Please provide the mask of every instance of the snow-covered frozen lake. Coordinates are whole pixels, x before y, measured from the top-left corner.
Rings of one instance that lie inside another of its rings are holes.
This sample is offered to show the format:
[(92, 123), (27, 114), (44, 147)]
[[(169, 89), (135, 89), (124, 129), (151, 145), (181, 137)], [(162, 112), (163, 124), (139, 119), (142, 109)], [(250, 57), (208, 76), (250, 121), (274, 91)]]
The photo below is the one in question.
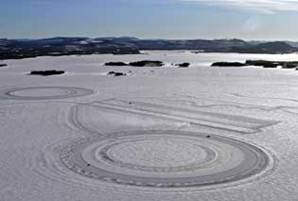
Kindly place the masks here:
[[(243, 61), (251, 59), (298, 61), (298, 54), (271, 55), (249, 54), (228, 54), (210, 53), (195, 54), (188, 51), (147, 51), (140, 55), (104, 55), (45, 57), (18, 60), (0, 61), (9, 65), (0, 69), (0, 201), (135, 201), (146, 200), (167, 201), (179, 200), (188, 201), (294, 201), (298, 199), (298, 71), (291, 69), (265, 69), (257, 67), (229, 68), (218, 68), (210, 67), (211, 63), (219, 61)], [(110, 67), (104, 66), (104, 62), (117, 61), (132, 62), (130, 61), (146, 60), (161, 60), (166, 64), (163, 68)], [(51, 69), (67, 71), (64, 75), (44, 77), (27, 75), (31, 70), (51, 70)], [(115, 77), (106, 75), (108, 71), (127, 72), (127, 76)], [(175, 63), (191, 62), (190, 68), (176, 68)]]

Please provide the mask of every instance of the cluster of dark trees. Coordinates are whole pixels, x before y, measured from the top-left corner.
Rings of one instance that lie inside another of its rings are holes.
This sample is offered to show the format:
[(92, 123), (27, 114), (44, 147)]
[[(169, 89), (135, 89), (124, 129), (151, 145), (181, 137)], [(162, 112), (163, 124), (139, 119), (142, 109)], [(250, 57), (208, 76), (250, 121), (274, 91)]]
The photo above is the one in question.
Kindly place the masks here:
[(292, 68), (297, 68), (298, 66), (298, 61), (276, 61), (258, 60), (247, 60), (247, 61), (243, 63), (239, 62), (216, 62), (211, 65), (211, 66), (216, 67), (235, 67), (254, 66), (260, 66), (266, 68), (275, 68), (279, 67), (291, 69)]

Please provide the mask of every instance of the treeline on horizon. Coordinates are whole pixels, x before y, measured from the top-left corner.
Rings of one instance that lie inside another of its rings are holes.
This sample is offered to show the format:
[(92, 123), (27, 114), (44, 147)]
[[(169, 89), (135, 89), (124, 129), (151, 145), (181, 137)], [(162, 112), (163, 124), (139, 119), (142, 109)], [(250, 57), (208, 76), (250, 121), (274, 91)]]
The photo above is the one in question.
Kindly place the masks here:
[(97, 38), (75, 37), (54, 37), (56, 38), (36, 39), (0, 39), (0, 60), (27, 58), (41, 56), (52, 56), (75, 55), (102, 54), (138, 54), (143, 50), (191, 50), (195, 53), (207, 52), (248, 53), (273, 54), (281, 54), (298, 52), (298, 43), (285, 41), (274, 41), (270, 42), (258, 41), (246, 41), (238, 39), (226, 39), (208, 40), (204, 39), (190, 40), (182, 40), (144, 39), (140, 39), (132, 37), (113, 37)]

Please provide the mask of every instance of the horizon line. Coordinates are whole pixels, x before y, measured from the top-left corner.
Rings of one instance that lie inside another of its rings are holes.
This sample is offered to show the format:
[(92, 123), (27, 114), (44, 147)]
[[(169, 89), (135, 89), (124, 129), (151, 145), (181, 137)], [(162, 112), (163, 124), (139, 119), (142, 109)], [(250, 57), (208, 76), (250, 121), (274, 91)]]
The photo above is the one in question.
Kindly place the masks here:
[(44, 39), (63, 38), (86, 38), (90, 39), (103, 38), (134, 38), (140, 40), (240, 40), (248, 42), (253, 41), (273, 42), (282, 42), (286, 41), (293, 42), (298, 42), (298, 39), (269, 39), (271, 40), (265, 39), (249, 39), (233, 37), (229, 38), (230, 37), (214, 38), (208, 38), (204, 37), (200, 38), (171, 38), (153, 37), (149, 38), (149, 37), (126, 36), (49, 36), (45, 37), (30, 37), (18, 38), (0, 37), (0, 40), (40, 40)]

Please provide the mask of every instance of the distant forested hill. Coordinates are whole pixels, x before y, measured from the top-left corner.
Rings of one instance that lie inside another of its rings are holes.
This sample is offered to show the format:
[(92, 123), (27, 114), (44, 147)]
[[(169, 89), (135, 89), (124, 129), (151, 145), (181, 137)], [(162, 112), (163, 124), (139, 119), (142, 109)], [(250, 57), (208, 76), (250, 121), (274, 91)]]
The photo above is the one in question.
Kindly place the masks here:
[(121, 37), (117, 38), (113, 37), (99, 38), (73, 37), (55, 37), (57, 38), (37, 39), (34, 40), (30, 39), (21, 40), (17, 39), (0, 39), (0, 60), (25, 58), (41, 56), (51, 56), (74, 55), (99, 54), (136, 54), (140, 53), (140, 50), (191, 50), (199, 52), (225, 52), (248, 53), (268, 53), (273, 54), (298, 52), (298, 43), (292, 42), (286, 42), (280, 41), (270, 42), (246, 41), (237, 39), (205, 40), (200, 39), (196, 40), (147, 40), (130, 37)]

